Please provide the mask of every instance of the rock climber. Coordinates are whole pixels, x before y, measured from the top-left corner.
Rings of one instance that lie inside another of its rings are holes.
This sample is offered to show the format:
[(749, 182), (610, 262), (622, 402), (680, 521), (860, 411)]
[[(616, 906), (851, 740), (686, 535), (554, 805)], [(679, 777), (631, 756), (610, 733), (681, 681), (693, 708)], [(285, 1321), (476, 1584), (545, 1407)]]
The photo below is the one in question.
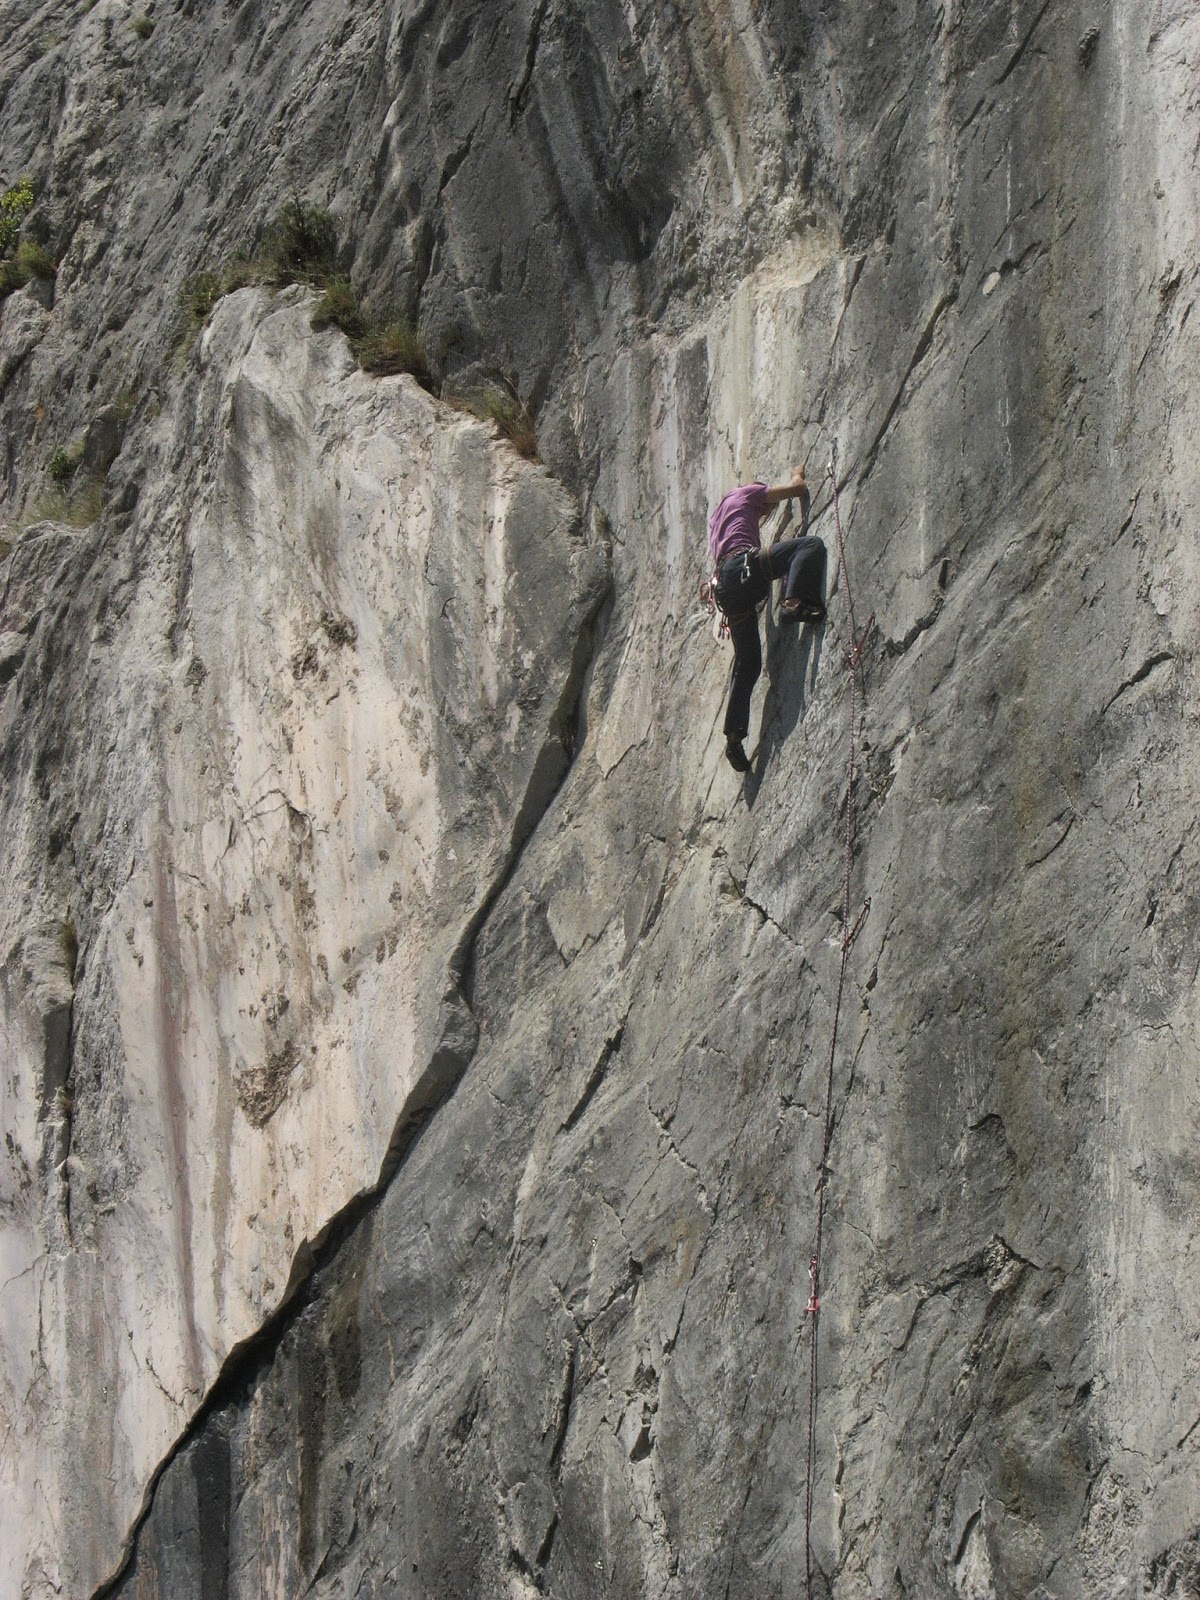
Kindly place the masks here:
[[(743, 743), (748, 731), (751, 694), (763, 666), (757, 613), (775, 578), (785, 581), (779, 621), (790, 624), (816, 623), (825, 617), (824, 592), (827, 554), (822, 539), (807, 534), (811, 498), (801, 466), (790, 483), (772, 487), (761, 481), (733, 489), (723, 497), (710, 519), (709, 542), (713, 562), (715, 602), (727, 619), (735, 655), (724, 727), (727, 760), (738, 773), (751, 767)], [(763, 549), (760, 536), (760, 521), (771, 508), (797, 497), (801, 503), (801, 534)]]

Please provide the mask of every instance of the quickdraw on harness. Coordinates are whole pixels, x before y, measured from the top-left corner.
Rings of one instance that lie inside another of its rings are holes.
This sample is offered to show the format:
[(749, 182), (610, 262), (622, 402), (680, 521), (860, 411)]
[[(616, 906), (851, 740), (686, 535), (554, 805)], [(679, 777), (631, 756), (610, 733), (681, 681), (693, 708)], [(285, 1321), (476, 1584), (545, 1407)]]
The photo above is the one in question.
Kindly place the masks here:
[[(711, 619), (713, 636), (720, 642), (730, 638), (730, 624), (740, 622), (757, 613), (764, 601), (744, 611), (731, 613), (724, 610), (718, 601), (717, 594), (721, 576), (720, 567), (715, 567), (709, 579), (702, 583), (699, 594), (700, 602), (707, 610)], [(750, 557), (761, 553), (750, 548), (738, 553), (740, 559), (741, 583), (751, 582)], [(732, 562), (737, 559), (736, 555), (727, 559)]]
[(839, 572), (847, 607), (850, 641), (844, 660), (850, 675), (850, 728), (846, 795), (840, 969), (833, 1012), (828, 1060), (823, 1139), (818, 1173), (817, 1210), (814, 1246), (809, 1265), (810, 1292), (804, 1315), (811, 1320), (806, 1477), (805, 1530), (806, 1598), (812, 1600), (812, 1508), (816, 1458), (815, 1437), (817, 1381), (818, 1327), (821, 1304), (821, 1246), (833, 1121), (833, 1084), (839, 1021), (850, 951), (870, 911), (869, 897), (851, 921), (851, 875), (855, 837), (855, 791), (857, 756), (859, 679), (864, 649), (875, 624), (873, 613), (859, 633), (849, 583), (839, 505), (835, 445), (826, 473), (831, 486), (839, 560)]
[(710, 577), (701, 584), (699, 595), (701, 605), (707, 610), (714, 638), (719, 642), (730, 639), (729, 621), (725, 614), (719, 607), (716, 600), (716, 591), (719, 580), (719, 571), (715, 568)]

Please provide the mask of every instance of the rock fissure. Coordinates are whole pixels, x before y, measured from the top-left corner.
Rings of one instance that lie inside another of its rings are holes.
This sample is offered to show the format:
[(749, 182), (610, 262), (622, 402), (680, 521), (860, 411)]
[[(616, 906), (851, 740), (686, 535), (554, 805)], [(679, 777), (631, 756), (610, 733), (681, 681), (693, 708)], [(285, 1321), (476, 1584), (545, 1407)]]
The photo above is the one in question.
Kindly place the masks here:
[(1101, 715), (1106, 714), (1113, 704), (1131, 689), (1143, 682), (1159, 667), (1174, 662), (1176, 658), (1172, 651), (1160, 651), (1145, 660), (1133, 674), (1122, 682), (1101, 708)]
[[(261, 1328), (231, 1351), (182, 1434), (152, 1473), (139, 1511), (116, 1570), (96, 1589), (96, 1600), (116, 1592), (136, 1552), (139, 1533), (152, 1509), (156, 1488), (173, 1461), (200, 1436), (205, 1424), (253, 1375), (267, 1367), (283, 1339), (310, 1301), (312, 1286), (322, 1267), (335, 1260), (345, 1242), (378, 1204), (433, 1119), (453, 1095), (478, 1047), (477, 1029), (466, 1056), (451, 1042), (448, 1060), (443, 1039), (396, 1124), (377, 1181), (331, 1218), (315, 1239), (303, 1242), (296, 1254), (283, 1299)], [(468, 1011), (476, 943), (489, 915), (519, 867), (521, 856), (540, 819), (550, 807), (571, 769), (565, 762), (552, 788), (542, 794), (542, 810), (534, 816), (531, 805), (537, 773), (519, 813), (508, 857), (461, 936), (449, 966), (454, 994)], [(550, 727), (561, 726), (573, 716), (596, 641), (593, 625), (609, 595), (607, 585), (592, 603), (581, 624), (572, 664)], [(155, 1373), (157, 1385), (171, 1398)]]
[(919, 337), (882, 422), (862, 458), (862, 464), (858, 467), (856, 483), (860, 491), (873, 469), (882, 445), (898, 412), (913, 375), (922, 364), (933, 345), (938, 328), (944, 316), (957, 303), (959, 287), (956, 281), (939, 296)]
[(644, 1105), (667, 1148), (680, 1164), (695, 1180), (698, 1198), (704, 1211), (715, 1221), (716, 1210), (709, 1204), (706, 1187), (699, 1169), (683, 1155), (670, 1131), (669, 1122), (662, 1117), (651, 1103), (648, 1089)]
[(536, 9), (533, 16), (526, 44), (524, 61), (520, 79), (509, 91), (508, 98), (510, 127), (515, 125), (523, 114), (528, 100), (538, 53), (541, 45), (541, 38), (551, 0), (537, 0)]
[(993, 89), (1001, 87), (1019, 66), (1030, 46), (1034, 36), (1054, 0), (1044, 0), (1018, 45), (1011, 55), (999, 77), (993, 81)]

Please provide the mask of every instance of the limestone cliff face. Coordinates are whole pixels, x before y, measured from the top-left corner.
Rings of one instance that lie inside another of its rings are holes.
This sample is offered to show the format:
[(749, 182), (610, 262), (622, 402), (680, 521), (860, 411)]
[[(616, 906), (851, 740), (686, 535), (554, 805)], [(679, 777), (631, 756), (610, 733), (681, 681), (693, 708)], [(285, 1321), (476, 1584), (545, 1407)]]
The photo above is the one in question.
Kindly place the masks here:
[(174, 403), (150, 430), (138, 507), (96, 533), (66, 537), (51, 524), (28, 528), (10, 557), (9, 623), (25, 646), (7, 695), (5, 830), (12, 876), (5, 911), (4, 1007), (11, 1200), (8, 1276), (24, 1285), (6, 1354), (8, 1392), (42, 1399), (14, 1407), (6, 1489), (37, 1529), (37, 1496), (50, 1490), (85, 1517), (91, 1548), (122, 1537), (153, 1471), (236, 1345), (257, 1332), (333, 1217), (386, 1170), (390, 1145), (447, 1093), (474, 1050), (475, 1028), (460, 991), (474, 927), (563, 769), (580, 673), (576, 650), (604, 593), (604, 555), (583, 545), (570, 500), (549, 477), (491, 441), (482, 425), (442, 409), (406, 377), (375, 381), (357, 371), (341, 334), (312, 334), (312, 294), (294, 289), (273, 301), (251, 290), (222, 301)]
[[(952, 6), (441, 4), (156, 5), (139, 33), (133, 8), (2, 0), (3, 186), (29, 171), (40, 196), (25, 227), (61, 259), (56, 282), (10, 294), (0, 314), (6, 520), (0, 672), (5, 882), (0, 917), (3, 1489), (5, 1594), (533, 1596), (787, 1596), (806, 1592), (807, 1297), (840, 922), (849, 694), (845, 581), (820, 632), (766, 629), (749, 779), (730, 773), (717, 735), (726, 662), (696, 605), (706, 511), (731, 482), (836, 459), (851, 590), (867, 646), (852, 901), (871, 907), (853, 948), (835, 1068), (810, 1545), (814, 1594), (1005, 1598), (1186, 1594), (1200, 1572), (1196, 908), (1197, 381), (1197, 16), (1191, 3)], [(504, 369), (537, 417), (542, 468), (403, 378), (367, 378), (302, 288), (228, 296), (190, 353), (173, 354), (174, 300), (187, 275), (253, 240), (292, 190), (331, 208), (354, 283), (413, 312), (448, 373)], [(104, 509), (85, 528), (43, 516), (49, 456), (77, 442), (106, 481)], [(813, 527), (834, 543), (827, 482)]]

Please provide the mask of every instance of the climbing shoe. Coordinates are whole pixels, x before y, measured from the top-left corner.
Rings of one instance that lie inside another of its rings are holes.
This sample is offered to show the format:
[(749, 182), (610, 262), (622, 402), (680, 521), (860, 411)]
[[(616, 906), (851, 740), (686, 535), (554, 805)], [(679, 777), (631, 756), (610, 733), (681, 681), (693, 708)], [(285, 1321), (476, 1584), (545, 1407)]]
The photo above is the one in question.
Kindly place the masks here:
[(784, 601), (780, 609), (779, 619), (781, 623), (796, 625), (807, 623), (818, 623), (825, 618), (826, 608), (818, 602), (794, 602)]
[(741, 740), (728, 739), (726, 746), (726, 758), (735, 771), (742, 773), (749, 771), (751, 764), (746, 754)]

